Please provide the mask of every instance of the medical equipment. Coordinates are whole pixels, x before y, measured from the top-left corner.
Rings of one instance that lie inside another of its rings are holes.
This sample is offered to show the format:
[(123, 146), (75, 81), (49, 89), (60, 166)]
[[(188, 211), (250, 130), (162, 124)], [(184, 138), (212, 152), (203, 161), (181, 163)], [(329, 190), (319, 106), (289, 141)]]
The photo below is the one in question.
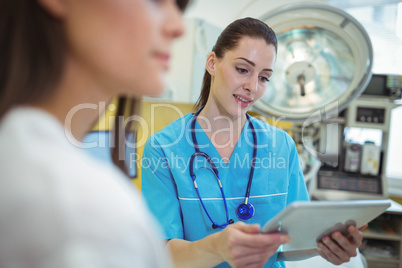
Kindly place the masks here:
[[(193, 144), (196, 152), (191, 156), (190, 161), (190, 165), (189, 169), (192, 180), (199, 199), (204, 210), (206, 214), (212, 223), (212, 228), (215, 229), (219, 228), (223, 229), (230, 224), (234, 223), (233, 219), (229, 219), (227, 204), (222, 185), (220, 180), (218, 171), (211, 158), (205, 153), (200, 151), (199, 148), (195, 133), (195, 126), (196, 120), (203, 107), (194, 114), (191, 123), (191, 132)], [(199, 156), (205, 158), (211, 167), (217, 181), (219, 185), (223, 200), (225, 208), (226, 216), (226, 223), (222, 224), (218, 224), (214, 222), (208, 212), (200, 195), (196, 181), (196, 174), (193, 167), (194, 159)], [(253, 137), (253, 153), (250, 170), (248, 182), (244, 202), (239, 205), (236, 210), (236, 214), (239, 219), (243, 221), (246, 221), (252, 218), (255, 212), (254, 208), (252, 204), (248, 202), (252, 181), (254, 170), (257, 151), (257, 139), (254, 127), (250, 117), (247, 113), (246, 115), (247, 119), (249, 123)]]
[(360, 166), (361, 158), (362, 147), (360, 144), (356, 143), (346, 143), (345, 147), (345, 163), (344, 170), (348, 172), (352, 172), (356, 173), (360, 170)]
[(377, 176), (379, 173), (379, 169), (381, 154), (381, 147), (375, 144), (374, 142), (370, 141), (365, 141), (364, 145), (362, 147), (362, 151), (361, 164), (360, 173), (364, 175), (368, 175)]
[(288, 5), (284, 5), (261, 16), (261, 20), (265, 22), (273, 28), (277, 34), (278, 42), (278, 52), (275, 73), (270, 82), (270, 87), (254, 106), (257, 111), (263, 114), (291, 121), (301, 122), (309, 118), (316, 113), (327, 114), (327, 108), (336, 103), (338, 112), (342, 111), (363, 92), (370, 80), (373, 61), (373, 51), (370, 39), (367, 33), (360, 23), (350, 15), (342, 10), (327, 4), (311, 3), (294, 3)]
[[(343, 116), (344, 120), (343, 123), (339, 123), (339, 142), (338, 166), (323, 166), (317, 174), (317, 183), (312, 191), (312, 195), (318, 199), (334, 200), (357, 199), (381, 199), (388, 196), (388, 187), (387, 183), (388, 179), (386, 166), (388, 161), (390, 124), (391, 120), (391, 111), (400, 105), (394, 101), (392, 97), (382, 97), (378, 96), (374, 97), (370, 94), (364, 94), (352, 102), (346, 110)], [(355, 150), (351, 152), (351, 143), (356, 146)], [(358, 160), (359, 163), (352, 164)]]

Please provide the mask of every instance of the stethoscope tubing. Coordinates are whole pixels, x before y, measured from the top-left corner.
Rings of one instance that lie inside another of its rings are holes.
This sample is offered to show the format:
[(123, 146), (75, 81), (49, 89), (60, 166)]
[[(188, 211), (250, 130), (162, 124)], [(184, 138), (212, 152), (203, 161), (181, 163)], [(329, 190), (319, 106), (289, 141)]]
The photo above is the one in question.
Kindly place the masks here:
[[(193, 181), (194, 187), (201, 204), (209, 219), (213, 223), (212, 228), (224, 228), (235, 221), (231, 220), (233, 219), (229, 220), (227, 204), (222, 185), (219, 176), (218, 170), (210, 157), (205, 153), (200, 151), (199, 148), (195, 133), (195, 126), (196, 120), (203, 107), (195, 113), (191, 121), (190, 130), (195, 151), (195, 152), (190, 158), (190, 168), (189, 166), (190, 175)], [(224, 203), (226, 215), (226, 223), (220, 225), (214, 222), (208, 212), (200, 195), (196, 181), (196, 175), (193, 168), (193, 163), (194, 159), (199, 156), (206, 159), (212, 168), (212, 172), (213, 172), (218, 182)], [(254, 127), (250, 116), (246, 114), (247, 119), (249, 123), (252, 132), (253, 138), (253, 156), (251, 162), (250, 172), (245, 195), (245, 201), (237, 207), (236, 212), (239, 219), (243, 220), (247, 220), (251, 218), (254, 214), (254, 207), (248, 203), (249, 199), (254, 171), (257, 152), (257, 139)], [(244, 215), (240, 212), (245, 205), (249, 213), (246, 215)]]

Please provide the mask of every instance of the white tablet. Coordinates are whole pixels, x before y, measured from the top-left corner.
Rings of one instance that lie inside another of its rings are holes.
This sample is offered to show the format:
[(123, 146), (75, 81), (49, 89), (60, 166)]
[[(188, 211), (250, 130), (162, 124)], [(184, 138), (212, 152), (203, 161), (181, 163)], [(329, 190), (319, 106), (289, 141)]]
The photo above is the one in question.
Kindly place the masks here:
[(300, 202), (293, 202), (287, 207), (264, 225), (261, 230), (263, 233), (278, 232), (287, 233), (292, 241), (282, 246), (282, 251), (291, 251), (317, 248), (317, 241), (326, 235), (338, 230), (345, 234), (347, 226), (352, 224), (359, 228), (383, 213), (391, 206), (391, 200), (355, 200), (351, 201), (322, 201)]

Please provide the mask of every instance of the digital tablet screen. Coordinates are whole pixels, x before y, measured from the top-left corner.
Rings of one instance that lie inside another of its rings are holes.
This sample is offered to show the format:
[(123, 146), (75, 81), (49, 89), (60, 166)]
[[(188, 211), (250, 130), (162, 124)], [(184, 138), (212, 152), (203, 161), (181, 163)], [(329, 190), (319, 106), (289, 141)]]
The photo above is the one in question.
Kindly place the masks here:
[(263, 233), (280, 232), (287, 233), (292, 241), (284, 245), (282, 251), (290, 251), (317, 248), (317, 241), (324, 236), (336, 231), (340, 231), (346, 235), (346, 228), (351, 224), (359, 228), (383, 213), (391, 206), (391, 200), (355, 200), (351, 201), (322, 201), (300, 202), (293, 202), (285, 209), (265, 224), (261, 230)]

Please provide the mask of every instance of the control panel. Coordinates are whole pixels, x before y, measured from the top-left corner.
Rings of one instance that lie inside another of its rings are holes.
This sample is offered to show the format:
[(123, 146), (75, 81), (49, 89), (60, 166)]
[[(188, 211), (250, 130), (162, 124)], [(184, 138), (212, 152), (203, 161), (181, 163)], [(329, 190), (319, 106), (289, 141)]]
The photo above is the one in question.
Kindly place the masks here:
[(356, 122), (369, 123), (374, 123), (383, 124), (385, 123), (385, 119), (386, 111), (384, 108), (375, 108), (357, 107), (356, 118)]

